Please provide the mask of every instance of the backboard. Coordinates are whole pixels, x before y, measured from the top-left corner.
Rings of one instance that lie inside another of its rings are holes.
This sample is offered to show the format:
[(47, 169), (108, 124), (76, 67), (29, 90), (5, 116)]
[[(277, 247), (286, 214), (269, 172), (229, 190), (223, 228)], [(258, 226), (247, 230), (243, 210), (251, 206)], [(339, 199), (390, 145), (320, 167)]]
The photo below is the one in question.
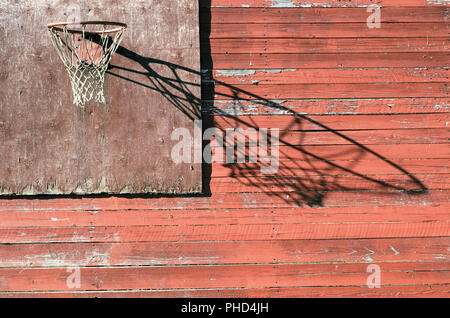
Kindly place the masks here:
[[(114, 0), (67, 1), (57, 0), (32, 0), (14, 1), (0, 0), (0, 57), (3, 62), (0, 66), (0, 194), (8, 195), (124, 193), (128, 194), (151, 193), (201, 193), (202, 181), (201, 163), (175, 163), (171, 157), (171, 150), (178, 141), (171, 140), (171, 133), (178, 128), (186, 128), (194, 134), (194, 120), (200, 119), (200, 53), (198, 15), (198, 1), (186, 0), (172, 1), (154, 0), (122, 2)], [(74, 105), (69, 77), (52, 44), (46, 28), (47, 23), (69, 21), (121, 21), (129, 26), (106, 74), (104, 88), (106, 105), (91, 101), (83, 109)]]

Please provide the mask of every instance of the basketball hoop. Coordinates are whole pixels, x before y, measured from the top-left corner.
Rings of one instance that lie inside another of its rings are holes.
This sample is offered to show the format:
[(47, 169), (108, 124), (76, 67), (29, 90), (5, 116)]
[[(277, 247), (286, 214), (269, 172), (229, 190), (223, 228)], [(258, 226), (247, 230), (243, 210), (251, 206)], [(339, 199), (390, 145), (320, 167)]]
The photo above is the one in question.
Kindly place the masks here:
[(75, 105), (82, 107), (89, 101), (93, 99), (100, 103), (107, 104), (103, 92), (104, 78), (110, 61), (120, 44), (127, 25), (123, 23), (111, 22), (102, 22), (92, 21), (90, 22), (68, 23), (53, 23), (47, 25), (51, 38), (52, 42), (55, 47), (69, 74), (73, 93), (73, 101)]

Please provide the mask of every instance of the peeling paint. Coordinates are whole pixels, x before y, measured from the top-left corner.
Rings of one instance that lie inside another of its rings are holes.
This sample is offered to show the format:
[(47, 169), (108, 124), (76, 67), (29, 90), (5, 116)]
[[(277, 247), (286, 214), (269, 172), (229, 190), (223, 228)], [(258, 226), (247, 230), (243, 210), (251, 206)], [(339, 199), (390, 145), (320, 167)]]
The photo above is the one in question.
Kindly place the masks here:
[(432, 5), (446, 5), (450, 4), (450, 0), (427, 0), (427, 4)]
[(67, 221), (70, 219), (68, 218), (60, 219), (53, 217), (51, 217), (51, 221), (55, 222), (62, 221)]
[(25, 195), (31, 195), (35, 193), (33, 189), (33, 185), (31, 184), (26, 186), (18, 193)]
[(130, 193), (131, 191), (130, 187), (128, 186), (130, 185), (125, 185), (120, 189), (119, 193), (121, 194)]
[(269, 7), (276, 8), (294, 8), (298, 7), (297, 4), (296, 6), (292, 0), (270, 0), (271, 2), (271, 6)]
[(73, 232), (72, 234), (71, 241), (74, 242), (81, 242), (89, 240), (89, 238), (85, 236), (78, 234), (77, 232)]
[[(378, 99), (329, 99), (325, 100), (313, 99), (305, 99), (271, 100), (267, 101), (259, 100), (224, 100), (204, 101), (204, 106), (202, 110), (205, 113), (212, 113), (220, 115), (263, 115), (267, 114), (274, 115), (291, 115), (293, 110), (298, 114), (307, 114), (311, 115), (318, 114), (330, 114), (330, 113), (342, 115), (347, 114), (370, 114), (374, 113), (379, 114), (391, 114), (395, 110), (397, 112), (402, 110), (393, 107), (399, 107), (412, 109), (412, 112), (423, 112), (444, 111), (450, 109), (450, 105), (445, 101), (441, 100), (439, 104), (431, 104), (428, 98), (415, 99), (410, 101), (408, 105), (405, 104), (405, 100), (400, 100), (389, 98), (380, 98)], [(386, 107), (382, 108), (380, 101), (386, 101)], [(372, 110), (372, 112), (367, 111)]]
[[(323, 7), (325, 8), (333, 6), (330, 3), (322, 2), (313, 3), (308, 1), (304, 1), (280, 0), (268, 0), (272, 2), (270, 7), (275, 8), (297, 8), (299, 7), (304, 8), (319, 7)], [(346, 7), (345, 3), (340, 5), (342, 7)]]
[(244, 76), (255, 75), (258, 73), (275, 74), (279, 74), (284, 72), (288, 72), (297, 71), (297, 69), (292, 68), (289, 68), (285, 69), (244, 69), (224, 70), (220, 69), (216, 70), (215, 71), (217, 75), (222, 76), (230, 77), (239, 76)]
[(1, 290), (9, 290), (8, 282), (6, 278), (7, 277), (1, 276), (0, 276), (0, 286)]
[(47, 267), (55, 267), (78, 266), (87, 266), (91, 265), (104, 266), (109, 266), (110, 264), (109, 260), (111, 251), (101, 251), (97, 249), (86, 251), (86, 252), (80, 255), (79, 251), (72, 252), (66, 251), (60, 251), (43, 254), (35, 255), (25, 255), (24, 257), (27, 261), (27, 265), (35, 265)]
[(260, 69), (255, 71), (268, 74), (278, 74), (282, 73), (287, 72), (297, 71), (297, 69), (291, 68), (287, 68), (283, 69)]
[(46, 193), (49, 194), (55, 195), (59, 194), (63, 194), (63, 191), (58, 187), (57, 182), (56, 180), (52, 181), (51, 179), (48, 183), (47, 181), (46, 189)]
[(0, 187), (0, 195), (8, 195), (13, 193), (9, 187), (2, 187), (4, 186)]
[(391, 250), (396, 254), (394, 255), (398, 255), (401, 253), (399, 252), (392, 246), (390, 246)]
[(366, 250), (369, 251), (369, 254), (366, 254), (365, 258), (364, 256), (364, 261), (368, 262), (372, 262), (374, 261), (372, 257), (370, 256), (376, 253), (372, 250), (369, 250), (371, 249), (365, 247)]
[(109, 190), (107, 186), (106, 178), (103, 176), (102, 176), (95, 189), (93, 192), (96, 193), (107, 193)]
[(242, 69), (240, 70), (216, 70), (216, 73), (219, 75), (231, 77), (234, 76), (245, 76), (252, 75), (256, 74), (256, 70), (246, 70)]

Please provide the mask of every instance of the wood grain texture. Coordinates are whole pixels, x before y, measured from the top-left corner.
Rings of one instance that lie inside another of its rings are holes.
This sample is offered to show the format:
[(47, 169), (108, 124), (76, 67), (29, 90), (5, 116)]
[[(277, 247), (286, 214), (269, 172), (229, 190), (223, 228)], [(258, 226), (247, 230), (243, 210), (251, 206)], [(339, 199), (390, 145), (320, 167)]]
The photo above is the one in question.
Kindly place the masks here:
[(205, 225), (156, 227), (152, 226), (139, 226), (127, 228), (119, 227), (78, 227), (56, 228), (34, 228), (0, 229), (0, 243), (61, 243), (130, 242), (181, 242), (204, 241), (230, 241), (240, 240), (243, 236), (248, 240), (296, 240), (305, 239), (309, 240), (340, 239), (394, 238), (403, 237), (422, 237), (426, 238), (447, 236), (450, 229), (450, 221), (431, 221), (429, 222), (400, 222), (396, 223), (388, 222), (364, 223), (308, 224), (266, 224), (244, 225), (227, 224)]
[[(132, 197), (128, 196), (64, 198), (11, 198), (0, 201), (0, 297), (379, 297), (449, 297), (450, 275), (449, 171), (448, 24), (448, 0), (379, 0), (374, 2), (381, 7), (381, 29), (369, 29), (365, 26), (373, 0), (210, 0), (200, 0), (200, 21), (204, 128), (280, 129), (280, 159), (277, 174), (266, 175), (261, 172), (262, 163), (213, 163), (204, 179), (209, 192), (197, 197)], [(381, 288), (367, 288), (367, 266), (378, 264), (381, 270)], [(66, 283), (70, 267), (80, 267), (81, 288), (69, 289)]]
[(201, 265), (235, 264), (320, 263), (355, 263), (371, 261), (376, 262), (388, 262), (415, 261), (419, 256), (422, 261), (436, 261), (448, 258), (449, 254), (448, 249), (449, 239), (444, 237), (430, 238), (359, 239), (339, 240), (288, 240), (254, 241), (197, 242), (105, 243), (43, 244), (20, 244), (0, 246), (0, 256), (7, 261), (2, 262), (2, 267), (31, 267), (116, 266), (134, 266)]
[(269, 288), (238, 288), (216, 289), (189, 289), (167, 290), (163, 291), (157, 290), (112, 291), (90, 291), (46, 292), (0, 292), (0, 298), (19, 298), (23, 297), (30, 298), (97, 298), (101, 297), (114, 298), (225, 298), (297, 298), (301, 297), (308, 298), (389, 298), (449, 298), (449, 284), (417, 284), (410, 285), (383, 286), (383, 288), (368, 288), (364, 286), (352, 287), (341, 287), (329, 286), (325, 287)]
[(449, 53), (443, 52), (417, 53), (392, 53), (385, 52), (381, 53), (343, 53), (339, 54), (333, 53), (323, 54), (305, 53), (301, 54), (291, 53), (284, 54), (252, 53), (218, 54), (212, 54), (213, 65), (216, 70), (225, 69), (284, 69), (294, 68), (298, 69), (309, 68), (377, 68), (412, 67), (416, 68), (425, 67), (448, 67)]
[(368, 29), (366, 23), (346, 23), (312, 24), (288, 23), (279, 24), (277, 23), (267, 24), (255, 24), (238, 23), (234, 24), (212, 24), (211, 30), (210, 39), (254, 38), (262, 38), (270, 40), (272, 38), (309, 38), (313, 39), (322, 38), (372, 38), (376, 37), (385, 38), (402, 38), (419, 38), (424, 37), (429, 38), (446, 36), (449, 32), (448, 23), (385, 23), (382, 28)]
[(213, 78), (205, 80), (205, 83), (215, 81), (229, 85), (256, 85), (275, 84), (324, 83), (328, 84), (337, 83), (350, 83), (354, 84), (363, 83), (409, 83), (444, 82), (448, 82), (448, 70), (439, 68), (413, 69), (308, 69), (250, 69), (243, 70), (215, 70), (213, 74)]
[[(220, 193), (214, 194), (210, 197), (183, 197), (170, 200), (166, 198), (140, 198), (132, 199), (120, 197), (102, 198), (88, 198), (68, 200), (64, 199), (45, 200), (38, 203), (25, 200), (17, 200), (12, 204), (0, 207), (2, 211), (56, 211), (60, 210), (87, 211), (116, 210), (124, 209), (135, 210), (165, 210), (182, 209), (193, 210), (197, 209), (232, 208), (267, 208), (298, 207), (299, 203), (289, 199), (289, 193), (277, 195), (270, 193), (237, 193), (232, 195)], [(381, 206), (416, 205), (422, 202), (422, 206), (437, 204), (445, 204), (448, 199), (448, 190), (430, 191), (416, 195), (399, 191), (381, 191), (376, 195), (370, 192), (349, 192), (350, 195), (342, 195), (347, 192), (342, 193), (331, 191), (327, 195), (328, 201), (323, 205), (333, 207), (364, 206)], [(304, 192), (320, 193), (312, 189)]]
[[(214, 118), (214, 125), (218, 128), (225, 129), (233, 127), (246, 128), (250, 128), (254, 127), (271, 129), (276, 123), (276, 127), (283, 131), (297, 130), (298, 131), (326, 131), (330, 133), (347, 130), (373, 130), (396, 129), (431, 128), (447, 128), (447, 123), (450, 118), (450, 114), (446, 111), (445, 113), (417, 114), (395, 114), (387, 116), (385, 115), (342, 115), (320, 116), (309, 115), (287, 116), (274, 116), (270, 115), (266, 116), (218, 116)], [(373, 122), (377, 122), (377, 126), (373, 127)]]
[[(367, 264), (347, 264), (302, 264), (268, 265), (191, 266), (141, 267), (81, 268), (80, 274), (82, 278), (79, 290), (155, 289), (218, 288), (305, 287), (327, 286), (331, 283), (336, 286), (365, 286), (367, 278)], [(384, 285), (431, 284), (450, 284), (450, 277), (447, 262), (400, 262), (398, 263), (383, 263), (381, 274), (384, 278)], [(59, 291), (67, 289), (66, 281), (69, 274), (65, 268), (48, 268), (44, 269), (28, 268), (26, 269), (0, 269), (0, 274), (3, 278), (1, 287), (2, 291), (42, 291), (48, 290)]]
[[(392, 222), (446, 221), (448, 217), (446, 210), (449, 205), (446, 201), (440, 204), (425, 206), (392, 206), (388, 208), (382, 207), (324, 207), (320, 208), (312, 207), (297, 207), (272, 209), (252, 208), (240, 208), (234, 209), (226, 207), (195, 210), (183, 209), (161, 210), (122, 210), (80, 211), (49, 210), (37, 211), (20, 211), (2, 212), (1, 216), (4, 221), (4, 228), (8, 229), (27, 228), (79, 227), (106, 226), (128, 227), (141, 226), (167, 226), (237, 224), (238, 219), (240, 225), (271, 224), (312, 223), (316, 222), (327, 223), (346, 223), (351, 222), (355, 223)], [(195, 213), (195, 218), (191, 216)]]
[[(269, 24), (284, 23), (282, 24), (292, 23), (366, 23), (368, 15), (367, 8), (359, 7), (333, 8), (329, 7), (325, 8), (318, 7), (314, 8), (305, 7), (300, 9), (289, 7), (268, 8), (254, 7), (241, 8), (237, 7), (229, 7), (225, 8), (215, 7), (211, 9), (211, 17), (210, 21), (202, 20), (202, 23), (222, 24), (229, 23), (241, 23)], [(448, 8), (441, 6), (416, 7), (412, 6), (402, 7), (395, 6), (384, 8), (381, 17), (383, 23), (399, 23), (408, 22), (412, 23), (425, 22), (444, 22), (448, 20)], [(202, 8), (204, 13), (210, 8)], [(327, 3), (323, 0), (322, 3)]]
[(250, 7), (268, 7), (285, 8), (289, 7), (302, 8), (316, 7), (320, 8), (341, 7), (345, 8), (360, 7), (365, 7), (376, 4), (382, 7), (398, 7), (423, 6), (425, 7), (430, 6), (444, 6), (449, 5), (448, 0), (368, 0), (324, 0), (317, 2), (317, 0), (291, 0), (287, 1), (269, 0), (212, 0), (211, 2), (207, 1), (201, 1), (200, 5), (204, 7), (243, 7), (241, 6)]
[(382, 114), (387, 115), (412, 113), (417, 114), (440, 113), (448, 113), (450, 106), (448, 98), (392, 98), (372, 99), (368, 98), (342, 99), (292, 99), (272, 100), (250, 99), (238, 99), (228, 100), (222, 99), (211, 101), (205, 101), (203, 112), (210, 115), (229, 115), (233, 116), (250, 115), (254, 116), (263, 115), (340, 115), (352, 114), (357, 115), (367, 114), (376, 115)]
[[(25, 0), (19, 2), (2, 2), (0, 60), (9, 62), (0, 64), (0, 151), (2, 155), (0, 169), (0, 195), (75, 195), (107, 193), (197, 193), (202, 191), (201, 164), (175, 164), (167, 146), (174, 143), (166, 135), (173, 125), (185, 126), (190, 132), (194, 130), (193, 118), (186, 115), (187, 110), (174, 112), (172, 101), (151, 85), (152, 73), (184, 81), (192, 100), (201, 99), (198, 11), (197, 1), (184, 0), (169, 3), (163, 0), (153, 0), (140, 3), (130, 3), (125, 10), (117, 5), (117, 1), (84, 0), (67, 5), (73, 1)], [(83, 107), (75, 107), (68, 74), (46, 31), (46, 24), (67, 19), (70, 7), (79, 9), (77, 20), (128, 22), (121, 46), (112, 59), (110, 70), (101, 84), (84, 78), (78, 69), (77, 75), (88, 93), (96, 95), (95, 86), (105, 87), (106, 105), (92, 101)], [(198, 72), (179, 72), (174, 75), (168, 66), (154, 61), (158, 60), (190, 67)], [(161, 30), (147, 27), (159, 19), (166, 21)], [(153, 121), (154, 117), (161, 119), (158, 126)], [(183, 14), (185, 19), (178, 19), (177, 14)]]
[(231, 88), (226, 86), (217, 86), (215, 89), (216, 95), (218, 99), (252, 98), (252, 96), (257, 95), (265, 99), (281, 99), (285, 98), (289, 99), (300, 98), (346, 98), (350, 99), (355, 98), (397, 98), (416, 97), (420, 98), (429, 97), (440, 97), (447, 98), (449, 92), (447, 83), (436, 83), (399, 83), (387, 84), (383, 83), (369, 84), (308, 84), (283, 84), (277, 85), (273, 84), (261, 85), (235, 85)]
[(215, 54), (220, 53), (224, 54), (245, 53), (310, 53), (318, 54), (331, 53), (396, 53), (419, 52), (425, 53), (438, 52), (444, 52), (448, 51), (449, 43), (448, 37), (437, 37), (433, 38), (343, 38), (307, 39), (278, 39), (274, 38), (268, 39), (215, 39), (211, 40), (211, 51)]

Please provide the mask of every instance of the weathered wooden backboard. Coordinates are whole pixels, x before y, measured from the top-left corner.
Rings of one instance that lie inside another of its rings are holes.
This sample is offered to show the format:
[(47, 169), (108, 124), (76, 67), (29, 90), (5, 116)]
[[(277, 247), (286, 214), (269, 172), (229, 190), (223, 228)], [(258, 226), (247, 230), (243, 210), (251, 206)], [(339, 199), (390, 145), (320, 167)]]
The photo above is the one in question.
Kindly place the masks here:
[[(106, 0), (24, 0), (18, 1), (0, 0), (0, 157), (0, 193), (29, 195), (44, 194), (145, 193), (192, 193), (201, 191), (201, 163), (175, 163), (171, 157), (171, 150), (178, 141), (170, 140), (173, 129), (185, 127), (194, 134), (194, 120), (200, 117), (200, 66), (198, 14), (198, 1), (186, 0), (171, 1), (163, 0), (130, 1)], [(107, 105), (90, 102), (84, 110), (74, 106), (69, 77), (50, 40), (46, 26), (48, 22), (75, 21), (116, 21), (128, 24), (121, 46), (111, 62), (111, 68), (106, 76), (104, 89)]]

